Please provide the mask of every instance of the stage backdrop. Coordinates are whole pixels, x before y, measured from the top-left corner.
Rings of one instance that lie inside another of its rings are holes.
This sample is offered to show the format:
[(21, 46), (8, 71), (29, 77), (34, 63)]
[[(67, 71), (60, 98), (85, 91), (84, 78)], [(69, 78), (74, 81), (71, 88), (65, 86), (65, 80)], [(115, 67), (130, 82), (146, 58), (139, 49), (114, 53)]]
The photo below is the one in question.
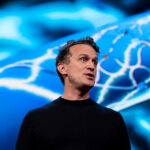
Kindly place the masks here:
[(62, 94), (63, 90), (63, 86), (57, 74), (56, 74), (55, 59), (61, 46), (65, 44), (67, 41), (72, 39), (76, 40), (88, 36), (92, 36), (100, 48), (99, 61), (97, 69), (96, 83), (94, 87), (90, 92), (90, 95), (93, 100), (102, 105), (121, 112), (126, 123), (131, 143), (132, 150), (148, 150), (150, 146), (150, 79), (150, 11), (127, 19), (122, 22), (117, 23), (101, 27), (94, 30), (91, 30), (76, 34), (74, 34), (58, 40), (33, 51), (27, 52), (22, 52), (17, 55), (13, 56), (8, 59), (1, 60), (0, 67), (0, 150), (15, 150), (15, 145), (20, 126), (25, 115), (30, 110), (39, 107), (54, 100)]

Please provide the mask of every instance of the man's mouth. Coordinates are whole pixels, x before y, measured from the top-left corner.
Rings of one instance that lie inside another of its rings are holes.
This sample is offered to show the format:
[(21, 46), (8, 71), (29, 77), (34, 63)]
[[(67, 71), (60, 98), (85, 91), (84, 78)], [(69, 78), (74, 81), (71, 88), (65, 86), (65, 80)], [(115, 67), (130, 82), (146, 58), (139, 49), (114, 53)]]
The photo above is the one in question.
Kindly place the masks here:
[(86, 73), (88, 74), (84, 74), (90, 79), (94, 79), (94, 75), (90, 73)]

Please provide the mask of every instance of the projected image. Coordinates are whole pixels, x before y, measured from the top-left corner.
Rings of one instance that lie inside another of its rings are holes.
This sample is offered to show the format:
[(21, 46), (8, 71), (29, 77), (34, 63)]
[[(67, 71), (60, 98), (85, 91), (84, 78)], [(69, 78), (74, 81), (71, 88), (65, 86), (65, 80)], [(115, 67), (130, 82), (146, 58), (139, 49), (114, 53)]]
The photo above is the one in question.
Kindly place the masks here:
[[(121, 112), (127, 126), (128, 131), (131, 143), (132, 150), (148, 150), (150, 146), (150, 108), (150, 62), (149, 58), (150, 54), (150, 13), (149, 11), (142, 14), (136, 15), (119, 22), (99, 27), (74, 34), (59, 39), (49, 43), (47, 38), (42, 38), (44, 42), (42, 47), (38, 42), (42, 36), (38, 38), (35, 38), (35, 33), (32, 38), (20, 38), (20, 36), (14, 41), (9, 38), (0, 38), (0, 42), (4, 43), (1, 45), (0, 58), (1, 61), (0, 66), (0, 121), (1, 125), (0, 132), (0, 149), (5, 150), (15, 149), (15, 145), (20, 126), (24, 116), (29, 110), (39, 107), (54, 100), (63, 93), (63, 86), (56, 72), (55, 59), (58, 53), (60, 47), (64, 45), (67, 41), (72, 39), (77, 40), (87, 36), (92, 36), (100, 48), (99, 61), (97, 69), (96, 82), (94, 88), (90, 91), (90, 95), (93, 100), (102, 105)], [(2, 32), (0, 31), (0, 36), (2, 36)], [(7, 47), (10, 42), (9, 49)], [(20, 49), (15, 49), (16, 47)]]
[[(126, 16), (122, 11), (116, 8), (100, 3), (99, 7), (95, 7), (97, 2), (92, 3), (94, 4), (80, 1), (71, 2), (70, 0), (66, 1), (57, 1), (53, 0), (52, 2), (33, 0), (35, 1), (17, 1), (13, 0), (13, 2), (9, 2), (9, 0), (5, 0), (0, 11), (0, 22), (1, 26), (0, 35), (0, 60), (3, 60), (7, 58), (10, 58), (23, 51), (34, 51), (43, 45), (50, 42), (62, 37), (78, 32), (87, 30), (118, 21)], [(96, 21), (98, 20), (104, 20), (102, 21)]]

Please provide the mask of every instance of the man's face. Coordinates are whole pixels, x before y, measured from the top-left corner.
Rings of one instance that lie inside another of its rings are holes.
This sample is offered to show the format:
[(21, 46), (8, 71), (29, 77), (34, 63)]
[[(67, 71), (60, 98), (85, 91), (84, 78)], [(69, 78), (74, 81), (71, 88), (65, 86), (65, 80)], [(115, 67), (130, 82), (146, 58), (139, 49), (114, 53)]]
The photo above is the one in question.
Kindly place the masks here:
[(69, 59), (71, 59), (70, 60), (69, 64), (66, 64), (66, 79), (65, 86), (66, 84), (70, 84), (73, 86), (77, 88), (85, 87), (85, 86), (90, 88), (94, 86), (95, 82), (95, 75), (96, 75), (98, 59), (96, 51), (89, 45), (85, 44), (78, 44), (71, 47), (70, 46), (70, 51), (71, 55)]

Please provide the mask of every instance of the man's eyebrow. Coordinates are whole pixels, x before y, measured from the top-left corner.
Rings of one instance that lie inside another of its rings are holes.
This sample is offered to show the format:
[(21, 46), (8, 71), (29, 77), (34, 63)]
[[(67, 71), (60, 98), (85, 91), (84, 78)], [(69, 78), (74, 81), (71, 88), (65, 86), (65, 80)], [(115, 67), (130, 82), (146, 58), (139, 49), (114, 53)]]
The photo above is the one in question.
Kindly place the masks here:
[(86, 54), (81, 54), (78, 56), (89, 56)]
[(93, 58), (95, 59), (99, 60), (98, 59), (97, 55), (96, 57)]
[(94, 59), (98, 61), (98, 57), (97, 56), (92, 59)]
[[(81, 56), (85, 56), (89, 57), (89, 55), (87, 54), (80, 54), (79, 57)], [(92, 59), (94, 59), (98, 60), (98, 57), (96, 56)]]
[[(78, 55), (80, 56), (84, 55), (85, 56), (90, 56), (87, 54), (83, 54), (85, 53)], [(98, 58), (97, 56), (95, 57), (93, 58), (95, 58), (99, 59)]]

